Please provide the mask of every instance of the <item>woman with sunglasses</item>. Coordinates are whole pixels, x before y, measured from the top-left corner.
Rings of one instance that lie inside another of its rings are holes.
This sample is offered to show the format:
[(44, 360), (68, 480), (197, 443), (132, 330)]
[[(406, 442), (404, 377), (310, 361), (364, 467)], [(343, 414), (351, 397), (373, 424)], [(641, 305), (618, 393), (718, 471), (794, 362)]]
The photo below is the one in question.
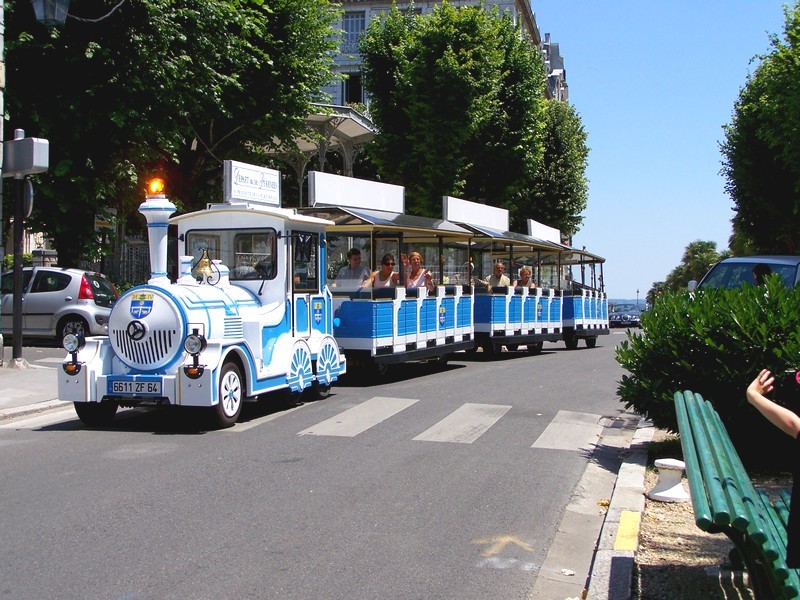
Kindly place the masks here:
[(395, 261), (392, 254), (385, 254), (382, 259), (380, 269), (373, 272), (369, 279), (365, 282), (364, 287), (385, 288), (395, 287), (399, 279), (399, 273), (394, 271)]

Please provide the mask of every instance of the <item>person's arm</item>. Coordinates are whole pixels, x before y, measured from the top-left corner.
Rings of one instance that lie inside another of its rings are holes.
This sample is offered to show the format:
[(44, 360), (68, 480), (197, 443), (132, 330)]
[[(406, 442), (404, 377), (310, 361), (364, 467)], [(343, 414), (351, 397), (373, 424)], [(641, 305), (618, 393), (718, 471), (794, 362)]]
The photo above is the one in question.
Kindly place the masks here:
[(765, 394), (771, 393), (774, 388), (774, 378), (769, 370), (763, 369), (748, 387), (746, 393), (747, 400), (766, 418), (774, 425), (789, 435), (796, 438), (800, 432), (800, 417), (792, 411), (779, 405), (766, 397)]
[(364, 279), (360, 286), (362, 288), (373, 287), (375, 278), (379, 272), (379, 271), (375, 270), (367, 279)]

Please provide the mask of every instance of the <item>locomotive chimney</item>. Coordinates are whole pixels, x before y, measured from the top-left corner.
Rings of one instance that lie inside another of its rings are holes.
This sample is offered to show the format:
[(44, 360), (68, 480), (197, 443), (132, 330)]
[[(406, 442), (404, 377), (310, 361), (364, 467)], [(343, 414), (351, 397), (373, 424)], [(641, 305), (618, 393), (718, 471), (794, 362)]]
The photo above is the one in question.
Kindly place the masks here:
[(170, 283), (167, 273), (167, 248), (168, 220), (171, 214), (176, 211), (176, 206), (166, 198), (163, 192), (164, 186), (163, 180), (155, 179), (148, 183), (148, 191), (145, 202), (140, 205), (139, 211), (146, 219), (148, 226), (148, 233), (151, 275), (148, 283), (165, 285)]

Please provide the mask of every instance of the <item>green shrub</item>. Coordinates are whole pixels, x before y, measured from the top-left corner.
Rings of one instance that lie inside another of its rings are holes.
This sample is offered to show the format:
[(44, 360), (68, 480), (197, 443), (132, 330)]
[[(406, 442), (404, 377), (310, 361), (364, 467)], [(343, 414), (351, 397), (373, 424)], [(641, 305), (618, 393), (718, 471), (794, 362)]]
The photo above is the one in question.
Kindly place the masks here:
[(794, 379), (800, 364), (800, 287), (789, 289), (774, 275), (764, 287), (746, 286), (736, 289), (710, 289), (693, 293), (668, 293), (659, 299), (652, 310), (642, 316), (643, 333), (630, 333), (616, 350), (617, 361), (629, 372), (622, 377), (618, 390), (626, 407), (646, 416), (658, 427), (678, 431), (672, 395), (677, 391), (690, 390), (711, 401), (723, 420), (743, 459), (760, 460), (759, 455), (785, 451), (791, 439), (772, 427), (745, 401), (744, 390), (762, 368), (768, 368), (780, 379), (774, 399), (800, 412), (800, 387)]
[[(3, 257), (3, 270), (12, 270), (14, 263), (14, 254), (5, 254)], [(33, 253), (23, 253), (22, 258), (23, 266), (32, 266), (33, 260)]]

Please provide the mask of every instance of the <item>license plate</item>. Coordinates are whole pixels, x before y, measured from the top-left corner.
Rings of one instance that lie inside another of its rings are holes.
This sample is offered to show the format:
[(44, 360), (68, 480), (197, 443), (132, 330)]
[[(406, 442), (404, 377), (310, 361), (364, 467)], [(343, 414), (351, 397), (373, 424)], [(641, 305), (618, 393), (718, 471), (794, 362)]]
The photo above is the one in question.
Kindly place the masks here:
[(124, 380), (114, 380), (108, 382), (108, 394), (113, 395), (146, 396), (162, 396), (162, 386), (161, 381), (146, 381)]

